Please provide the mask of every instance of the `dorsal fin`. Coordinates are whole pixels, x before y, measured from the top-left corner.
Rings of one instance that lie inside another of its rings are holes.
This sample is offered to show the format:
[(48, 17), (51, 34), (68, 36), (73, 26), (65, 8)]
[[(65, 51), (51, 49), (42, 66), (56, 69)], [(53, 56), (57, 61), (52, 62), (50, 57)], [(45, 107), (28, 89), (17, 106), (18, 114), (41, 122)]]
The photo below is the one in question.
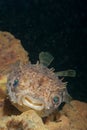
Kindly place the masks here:
[(53, 60), (55, 58), (48, 52), (42, 52), (39, 54), (39, 58), (40, 64), (42, 64), (46, 66), (49, 66)]

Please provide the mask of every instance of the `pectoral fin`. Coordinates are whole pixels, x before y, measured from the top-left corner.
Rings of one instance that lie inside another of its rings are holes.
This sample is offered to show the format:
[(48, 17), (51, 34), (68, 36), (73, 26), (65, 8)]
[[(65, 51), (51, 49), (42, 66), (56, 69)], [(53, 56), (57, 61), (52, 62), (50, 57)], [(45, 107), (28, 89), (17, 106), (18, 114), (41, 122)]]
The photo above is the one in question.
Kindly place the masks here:
[(40, 63), (46, 66), (49, 66), (53, 60), (54, 58), (50, 53), (46, 52), (41, 52), (39, 55), (39, 59)]
[(56, 72), (56, 75), (58, 76), (62, 76), (75, 77), (76, 75), (76, 71), (71, 69), (68, 70)]

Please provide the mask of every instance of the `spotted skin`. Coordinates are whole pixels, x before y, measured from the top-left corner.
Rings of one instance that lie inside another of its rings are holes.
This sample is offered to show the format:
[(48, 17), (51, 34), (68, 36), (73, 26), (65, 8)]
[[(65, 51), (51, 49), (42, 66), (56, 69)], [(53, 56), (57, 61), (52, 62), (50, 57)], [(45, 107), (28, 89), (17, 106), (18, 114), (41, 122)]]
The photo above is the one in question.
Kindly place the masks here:
[(41, 117), (47, 116), (51, 113), (56, 109), (57, 109), (62, 102), (65, 101), (66, 98), (65, 98), (67, 94), (66, 87), (67, 84), (58, 78), (58, 77), (54, 72), (53, 70), (39, 63), (33, 64), (30, 63), (25, 65), (19, 64), (17, 67), (16, 65), (14, 69), (9, 75), (7, 81), (7, 94), (9, 98), (9, 99), (15, 107), (16, 106), (21, 112), (26, 111), (30, 109), (34, 109)]

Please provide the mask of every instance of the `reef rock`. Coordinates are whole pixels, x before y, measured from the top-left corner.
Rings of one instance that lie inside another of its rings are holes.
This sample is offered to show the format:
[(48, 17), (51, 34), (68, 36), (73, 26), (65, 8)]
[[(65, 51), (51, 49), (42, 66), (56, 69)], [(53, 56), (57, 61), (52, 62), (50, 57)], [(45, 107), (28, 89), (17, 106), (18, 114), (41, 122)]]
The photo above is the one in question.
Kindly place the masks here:
[[(49, 120), (47, 120), (46, 125), (47, 126), (49, 130), (87, 130), (87, 103), (82, 102), (78, 101), (74, 101), (76, 100), (72, 101), (71, 100), (70, 104), (66, 104), (63, 108), (59, 113), (56, 113), (56, 117), (55, 121), (50, 121), (50, 117)], [(59, 115), (60, 112), (60, 117)]]
[(0, 31), (0, 74), (1, 74), (5, 71), (9, 72), (8, 71), (11, 67), (11, 65), (20, 60), (23, 64), (24, 63), (28, 62), (29, 59), (27, 51), (25, 51), (19, 39), (16, 39), (11, 33), (7, 32)]
[(13, 116), (3, 117), (0, 121), (0, 130), (20, 130), (18, 129), (23, 130), (48, 130), (43, 123), (41, 119), (33, 110), (28, 110), (30, 111), (25, 112), (18, 116)]
[(7, 129), (17, 130), (21, 129), (22, 130), (87, 130), (87, 103), (82, 102), (78, 101), (71, 101), (70, 104), (65, 104), (62, 110), (61, 111), (57, 111), (49, 116), (49, 117), (43, 119), (33, 110), (31, 110), (21, 113), (14, 107), (10, 104), (8, 100), (3, 103), (3, 100), (1, 100), (0, 105), (0, 130), (9, 130)]
[(87, 103), (82, 102), (78, 101), (72, 101), (70, 104), (69, 106), (69, 104), (65, 105), (62, 111), (65, 116), (69, 119), (70, 130), (87, 130)]

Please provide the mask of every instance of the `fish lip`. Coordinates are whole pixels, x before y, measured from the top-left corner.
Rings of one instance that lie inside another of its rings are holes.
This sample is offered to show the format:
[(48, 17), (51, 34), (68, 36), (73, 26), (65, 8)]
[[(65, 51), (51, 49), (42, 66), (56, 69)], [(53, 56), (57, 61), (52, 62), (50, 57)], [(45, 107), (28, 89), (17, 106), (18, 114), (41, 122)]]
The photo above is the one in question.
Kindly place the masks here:
[(32, 97), (28, 95), (24, 96), (22, 98), (22, 104), (35, 110), (36, 110), (40, 111), (44, 109), (44, 104), (42, 100), (39, 100)]

